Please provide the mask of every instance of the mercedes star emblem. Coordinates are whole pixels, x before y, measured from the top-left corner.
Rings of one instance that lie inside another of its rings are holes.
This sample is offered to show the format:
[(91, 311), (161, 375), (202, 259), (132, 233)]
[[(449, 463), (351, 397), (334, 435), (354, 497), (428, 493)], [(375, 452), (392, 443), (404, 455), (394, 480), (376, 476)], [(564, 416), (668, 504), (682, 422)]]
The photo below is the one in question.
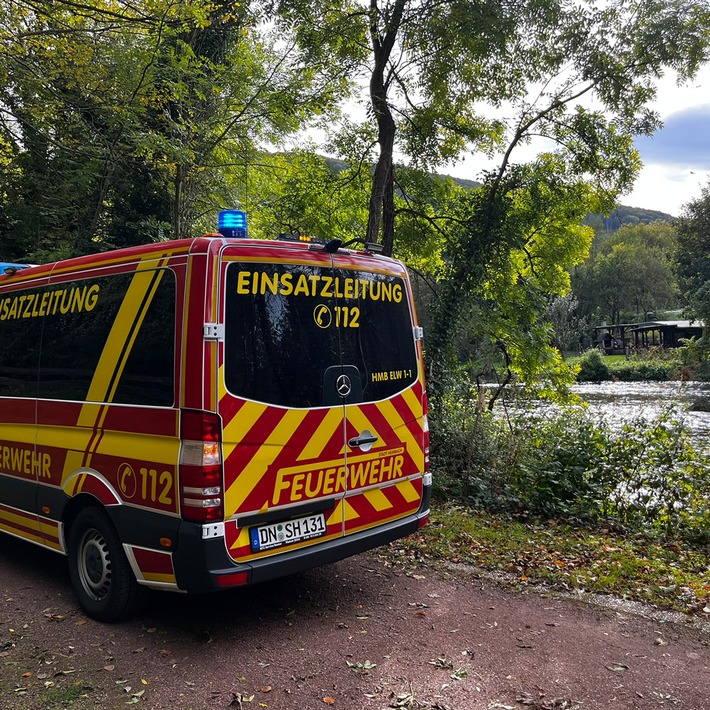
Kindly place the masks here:
[(350, 378), (347, 375), (343, 374), (337, 378), (336, 383), (336, 388), (337, 392), (341, 398), (345, 398), (351, 393), (352, 387)]

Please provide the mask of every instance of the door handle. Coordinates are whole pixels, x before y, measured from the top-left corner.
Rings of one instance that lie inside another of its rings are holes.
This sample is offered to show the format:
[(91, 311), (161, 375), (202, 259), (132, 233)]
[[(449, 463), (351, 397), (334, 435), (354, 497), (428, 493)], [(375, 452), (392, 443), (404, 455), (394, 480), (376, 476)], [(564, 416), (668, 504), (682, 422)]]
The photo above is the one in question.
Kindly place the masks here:
[(366, 451), (370, 449), (374, 443), (378, 441), (378, 437), (368, 430), (364, 430), (360, 435), (349, 440), (347, 445), (352, 448), (359, 447)]

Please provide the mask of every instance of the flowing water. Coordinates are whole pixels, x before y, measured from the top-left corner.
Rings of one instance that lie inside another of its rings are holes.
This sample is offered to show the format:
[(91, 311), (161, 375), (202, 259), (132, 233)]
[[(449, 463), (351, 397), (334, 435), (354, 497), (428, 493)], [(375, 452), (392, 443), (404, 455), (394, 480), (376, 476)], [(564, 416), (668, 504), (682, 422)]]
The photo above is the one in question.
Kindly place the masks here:
[(695, 444), (704, 449), (710, 449), (710, 441), (707, 436), (710, 431), (710, 383), (692, 382), (604, 382), (600, 383), (582, 383), (574, 386), (573, 391), (589, 404), (591, 411), (609, 422), (623, 422), (642, 416), (648, 419), (652, 419), (663, 411), (664, 407), (672, 403), (678, 403), (683, 413), (683, 418), (690, 430)]

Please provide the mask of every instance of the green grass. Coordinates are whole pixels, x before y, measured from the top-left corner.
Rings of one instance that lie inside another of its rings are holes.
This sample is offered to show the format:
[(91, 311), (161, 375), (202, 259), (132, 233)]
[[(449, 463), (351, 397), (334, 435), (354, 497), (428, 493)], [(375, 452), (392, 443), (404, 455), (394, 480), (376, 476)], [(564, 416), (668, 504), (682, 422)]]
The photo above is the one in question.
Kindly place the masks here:
[(75, 707), (75, 703), (81, 703), (86, 696), (81, 682), (77, 682), (63, 688), (57, 687), (48, 687), (42, 697), (42, 701), (45, 707), (55, 709), (71, 707)]
[(450, 561), (471, 564), (487, 571), (501, 573), (501, 581), (516, 586), (543, 584), (562, 590), (580, 590), (611, 595), (686, 613), (697, 613), (709, 619), (704, 609), (710, 605), (710, 550), (684, 544), (670, 543), (639, 535), (626, 536), (607, 530), (594, 531), (553, 521), (543, 523), (521, 522), (460, 506), (444, 506), (434, 510), (430, 524), (419, 533), (394, 543), (389, 549), (394, 562), (419, 561), (434, 564)]

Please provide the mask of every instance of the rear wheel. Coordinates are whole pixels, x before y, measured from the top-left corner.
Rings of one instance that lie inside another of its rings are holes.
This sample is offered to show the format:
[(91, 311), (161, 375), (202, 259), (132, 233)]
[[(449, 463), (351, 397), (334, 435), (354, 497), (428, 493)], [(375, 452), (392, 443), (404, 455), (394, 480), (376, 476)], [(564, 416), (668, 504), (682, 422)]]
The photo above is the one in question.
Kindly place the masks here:
[(71, 581), (80, 605), (88, 615), (98, 620), (108, 622), (127, 617), (137, 612), (146, 600), (148, 590), (137, 583), (114, 527), (103, 512), (94, 508), (87, 508), (80, 512), (72, 525), (69, 537), (69, 568)]

